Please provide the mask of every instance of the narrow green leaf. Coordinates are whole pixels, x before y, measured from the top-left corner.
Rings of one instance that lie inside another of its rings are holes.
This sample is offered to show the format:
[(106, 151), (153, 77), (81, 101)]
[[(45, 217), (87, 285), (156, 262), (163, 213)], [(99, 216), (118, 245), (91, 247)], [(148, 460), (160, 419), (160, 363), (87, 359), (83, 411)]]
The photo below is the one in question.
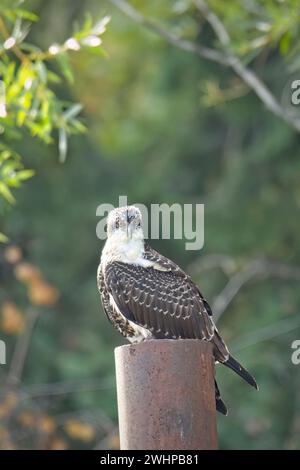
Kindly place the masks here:
[(68, 121), (78, 115), (81, 111), (83, 107), (80, 103), (76, 103), (68, 108), (63, 114), (65, 121)]
[(0, 233), (0, 243), (7, 243), (9, 242), (9, 238), (4, 234), (1, 232)]
[(73, 120), (72, 120), (71, 124), (72, 132), (81, 133), (82, 133), (86, 132), (87, 128), (86, 127), (82, 122), (77, 119)]
[(32, 22), (36, 22), (39, 18), (36, 14), (33, 13), (23, 9), (17, 8), (15, 8), (14, 11), (15, 14), (24, 19)]
[(69, 83), (73, 84), (74, 80), (73, 73), (69, 63), (69, 61), (66, 55), (67, 54), (59, 54), (56, 56), (56, 60), (58, 64), (63, 75)]
[(18, 171), (17, 176), (19, 180), (26, 180), (34, 176), (35, 172), (34, 170), (27, 169), (25, 170)]
[(60, 128), (59, 131), (59, 139), (58, 143), (59, 155), (59, 159), (60, 163), (64, 163), (66, 160), (68, 144), (67, 139), (67, 134), (65, 129), (64, 128)]
[(6, 184), (2, 181), (0, 181), (0, 192), (6, 201), (10, 203), (10, 204), (14, 204), (15, 203), (15, 199), (12, 193)]

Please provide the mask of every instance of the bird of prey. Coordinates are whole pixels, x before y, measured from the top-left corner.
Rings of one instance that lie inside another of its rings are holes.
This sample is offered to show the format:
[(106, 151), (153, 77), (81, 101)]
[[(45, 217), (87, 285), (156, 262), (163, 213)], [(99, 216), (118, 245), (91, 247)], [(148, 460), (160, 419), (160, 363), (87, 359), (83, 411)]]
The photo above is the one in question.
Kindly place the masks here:
[[(101, 260), (97, 274), (97, 282), (100, 293), (103, 308), (108, 318), (117, 330), (131, 342), (138, 342), (149, 339), (197, 339), (212, 342), (215, 362), (223, 363), (234, 371), (251, 385), (257, 389), (256, 381), (244, 367), (231, 356), (214, 323), (209, 305), (191, 278), (175, 263), (157, 252), (145, 242), (142, 226), (142, 219), (140, 210), (134, 206), (127, 206), (114, 209), (109, 214), (107, 220), (107, 239), (102, 252)], [(220, 395), (217, 383), (215, 382), (216, 409), (226, 415), (227, 409)]]

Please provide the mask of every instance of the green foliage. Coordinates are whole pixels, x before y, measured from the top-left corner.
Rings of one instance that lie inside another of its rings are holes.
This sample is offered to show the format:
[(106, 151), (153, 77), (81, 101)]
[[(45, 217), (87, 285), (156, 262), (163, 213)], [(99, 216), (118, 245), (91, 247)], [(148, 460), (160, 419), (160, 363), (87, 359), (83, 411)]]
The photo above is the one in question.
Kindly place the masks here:
[(21, 156), (17, 153), (13, 151), (7, 146), (1, 143), (0, 144), (0, 170), (1, 174), (0, 187), (0, 191), (1, 195), (8, 203), (12, 204), (16, 201), (11, 191), (11, 188), (17, 188), (20, 186), (21, 182), (30, 178), (33, 176), (34, 172), (33, 170), (24, 170), (21, 161)]
[(231, 1), (229, 4), (218, 0), (208, 0), (207, 3), (221, 18), (230, 34), (233, 50), (243, 57), (248, 60), (258, 55), (267, 47), (276, 48), (284, 55), (288, 54), (293, 55), (298, 49), (297, 41), (299, 34), (297, 20), (299, 5), (297, 0), (277, 1), (264, 0), (259, 2), (242, 2), (238, 0)]
[(11, 2), (1, 2), (0, 9), (0, 128), (2, 142), (0, 148), (0, 195), (4, 201), (12, 205), (15, 200), (11, 190), (19, 187), (22, 181), (31, 177), (35, 173), (30, 170), (24, 170), (23, 155), (15, 151), (15, 142), (23, 137), (25, 132), (47, 144), (53, 143), (53, 134), (58, 133), (58, 145), (60, 161), (65, 162), (68, 144), (68, 136), (85, 132), (85, 127), (78, 117), (82, 107), (79, 103), (73, 104), (61, 99), (58, 92), (58, 86), (62, 86), (62, 78), (66, 79), (68, 83), (72, 84), (74, 80), (70, 59), (72, 54), (80, 52), (82, 49), (95, 50), (103, 55), (101, 36), (105, 31), (109, 18), (105, 17), (94, 24), (89, 16), (81, 27), (77, 26), (73, 35), (65, 40), (63, 44), (53, 43), (45, 51), (31, 42), (25, 41), (31, 29), (32, 24), (38, 21), (38, 15), (18, 7), (21, 2), (15, 0)]

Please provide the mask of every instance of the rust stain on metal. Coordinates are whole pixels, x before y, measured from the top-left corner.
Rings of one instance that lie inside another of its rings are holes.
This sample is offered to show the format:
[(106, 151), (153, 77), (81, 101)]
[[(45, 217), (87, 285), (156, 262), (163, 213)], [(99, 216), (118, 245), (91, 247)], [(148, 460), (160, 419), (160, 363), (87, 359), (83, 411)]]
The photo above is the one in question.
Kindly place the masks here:
[(123, 346), (115, 349), (118, 401), (121, 449), (187, 450), (212, 449), (217, 448), (214, 379), (214, 365), (212, 354), (211, 344), (197, 340), (152, 340), (135, 345)]

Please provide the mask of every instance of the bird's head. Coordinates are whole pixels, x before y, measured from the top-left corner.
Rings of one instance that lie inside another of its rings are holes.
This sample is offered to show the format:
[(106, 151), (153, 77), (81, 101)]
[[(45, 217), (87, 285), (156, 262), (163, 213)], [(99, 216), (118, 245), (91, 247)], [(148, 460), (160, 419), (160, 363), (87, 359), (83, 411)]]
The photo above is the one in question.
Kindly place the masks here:
[(109, 213), (107, 220), (107, 234), (108, 238), (112, 237), (118, 240), (123, 243), (130, 240), (143, 240), (144, 238), (142, 227), (142, 216), (140, 211), (137, 207), (133, 206), (127, 206), (114, 209)]

